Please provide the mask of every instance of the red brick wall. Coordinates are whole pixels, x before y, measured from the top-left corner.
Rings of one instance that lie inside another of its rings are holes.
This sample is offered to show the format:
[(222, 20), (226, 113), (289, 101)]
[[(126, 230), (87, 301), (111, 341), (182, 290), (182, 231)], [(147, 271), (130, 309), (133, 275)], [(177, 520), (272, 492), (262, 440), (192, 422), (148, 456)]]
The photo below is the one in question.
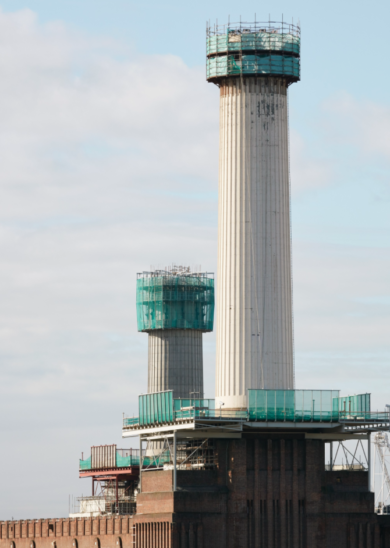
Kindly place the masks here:
[(173, 490), (173, 471), (169, 470), (165, 471), (161, 470), (159, 471), (148, 471), (142, 472), (141, 484), (142, 486), (142, 493), (151, 492), (165, 492)]
[(378, 520), (380, 528), (380, 535), (381, 545), (380, 543), (381, 548), (390, 548), (390, 515), (385, 515), (381, 516), (378, 516)]
[(324, 486), (333, 486), (329, 491), (335, 492), (336, 491), (360, 491), (366, 489), (368, 484), (368, 472), (360, 471), (346, 471), (328, 471), (323, 474), (322, 483)]
[(174, 512), (174, 494), (171, 490), (170, 492), (144, 493), (139, 494), (137, 498), (137, 514), (151, 514), (170, 513)]
[(100, 548), (120, 548), (120, 544), (125, 548), (134, 548), (133, 527), (133, 518), (129, 516), (123, 516), (112, 518), (91, 518), (32, 520), (8, 521), (0, 523), (0, 548)]
[[(377, 517), (374, 513), (373, 495), (367, 491), (367, 474), (363, 472), (349, 472), (335, 473), (325, 472), (324, 443), (320, 440), (306, 440), (302, 434), (281, 436), (273, 434), (266, 436), (252, 436), (248, 439), (234, 440), (214, 440), (215, 454), (218, 465), (216, 471), (177, 471), (178, 490), (171, 498), (173, 506), (167, 519), (177, 523), (177, 530), (172, 529), (172, 548), (197, 548), (195, 532), (202, 525), (202, 548), (379, 548)], [(142, 504), (135, 519), (137, 524), (141, 518), (143, 523), (156, 522), (157, 515), (168, 510), (168, 499), (165, 490), (173, 487), (165, 481), (164, 472), (154, 472), (139, 499)]]

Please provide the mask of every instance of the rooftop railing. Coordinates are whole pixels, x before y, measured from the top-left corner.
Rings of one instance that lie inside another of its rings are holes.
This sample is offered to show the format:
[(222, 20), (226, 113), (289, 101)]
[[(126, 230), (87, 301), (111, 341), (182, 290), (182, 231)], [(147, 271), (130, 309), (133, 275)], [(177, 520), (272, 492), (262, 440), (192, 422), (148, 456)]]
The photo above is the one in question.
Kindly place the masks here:
[(338, 421), (339, 415), (338, 406), (339, 390), (248, 390), (248, 401), (249, 419), (253, 421), (298, 422), (331, 422)]
[(215, 408), (215, 400), (195, 398), (191, 399), (173, 399), (173, 391), (168, 391), (143, 395), (139, 396), (139, 417), (123, 417), (123, 427), (144, 426), (171, 424), (179, 420), (192, 419), (217, 419), (264, 422), (333, 422), (359, 420), (382, 421), (388, 418), (386, 413), (371, 413), (370, 406), (370, 394), (340, 397), (338, 390), (248, 390), (248, 406), (246, 410), (231, 410), (220, 407)]
[(371, 422), (389, 422), (389, 413), (386, 411), (383, 412), (377, 411), (375, 412), (340, 412), (339, 417), (339, 422), (354, 422), (358, 421)]
[(93, 460), (92, 455), (86, 459), (80, 459), (79, 464), (79, 471), (89, 471), (97, 469), (112, 468), (122, 468), (134, 466), (139, 466), (140, 461), (139, 454), (139, 449), (131, 449), (115, 449), (115, 466), (113, 463), (112, 458), (106, 460), (100, 461), (98, 465), (94, 464)]
[(190, 418), (201, 419), (231, 419), (248, 420), (248, 411), (244, 410), (233, 410), (213, 409), (209, 409), (193, 407), (194, 408), (182, 409), (174, 412), (175, 420)]
[(139, 424), (139, 417), (124, 417), (123, 421), (123, 425), (126, 426), (134, 426)]

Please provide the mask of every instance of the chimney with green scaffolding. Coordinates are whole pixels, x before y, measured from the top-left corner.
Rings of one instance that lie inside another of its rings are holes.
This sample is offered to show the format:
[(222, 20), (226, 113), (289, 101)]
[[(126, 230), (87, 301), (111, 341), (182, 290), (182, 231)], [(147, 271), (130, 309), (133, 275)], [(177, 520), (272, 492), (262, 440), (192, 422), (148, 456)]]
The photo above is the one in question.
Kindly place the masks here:
[(203, 398), (204, 393), (203, 382), (203, 357), (202, 334), (213, 330), (214, 312), (214, 274), (192, 271), (189, 267), (173, 266), (166, 269), (140, 273), (137, 278), (137, 315), (138, 331), (149, 333), (148, 350), (148, 393), (172, 390), (175, 398), (188, 398), (192, 397)]

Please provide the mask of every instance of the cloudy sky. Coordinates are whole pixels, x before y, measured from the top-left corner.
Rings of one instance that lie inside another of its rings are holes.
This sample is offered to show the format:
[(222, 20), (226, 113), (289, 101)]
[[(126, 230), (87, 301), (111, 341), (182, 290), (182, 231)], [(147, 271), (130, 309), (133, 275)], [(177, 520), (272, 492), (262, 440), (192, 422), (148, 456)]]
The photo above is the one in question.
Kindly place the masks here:
[[(78, 458), (93, 445), (109, 443), (128, 446), (121, 438), (121, 414), (137, 412), (137, 394), (146, 389), (147, 336), (136, 332), (135, 273), (174, 262), (199, 266), (208, 271), (216, 270), (218, 147), (218, 89), (205, 81), (205, 19), (266, 19), (293, 18), (302, 24), (302, 81), (290, 88), (290, 118), (296, 384), (302, 388), (340, 388), (344, 394), (371, 392), (374, 409), (389, 403), (390, 311), (390, 114), (388, 58), (390, 3), (374, 0), (370, 3), (331, 0), (323, 6), (310, 0), (274, 1), (267, 6), (248, 0), (240, 13), (240, 5), (230, 0), (200, 0), (191, 4), (177, 0), (138, 2), (130, 0), (0, 0), (0, 408), (2, 485), (0, 491), (0, 519), (66, 516), (69, 496), (90, 493), (90, 480), (78, 480)], [(215, 347), (214, 335), (204, 336), (206, 395), (213, 396)]]

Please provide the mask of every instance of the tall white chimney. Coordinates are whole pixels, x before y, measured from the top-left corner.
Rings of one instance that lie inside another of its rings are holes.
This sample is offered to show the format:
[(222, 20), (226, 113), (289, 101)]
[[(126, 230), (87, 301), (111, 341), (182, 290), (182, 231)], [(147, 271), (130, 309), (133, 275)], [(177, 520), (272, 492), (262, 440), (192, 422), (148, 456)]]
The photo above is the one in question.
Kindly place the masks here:
[(246, 407), (248, 389), (293, 389), (294, 383), (290, 218), (289, 150), (288, 127), (288, 85), (299, 80), (300, 28), (293, 25), (270, 22), (207, 27), (207, 79), (220, 87), (220, 127), (217, 320), (216, 406), (223, 404), (225, 409)]

